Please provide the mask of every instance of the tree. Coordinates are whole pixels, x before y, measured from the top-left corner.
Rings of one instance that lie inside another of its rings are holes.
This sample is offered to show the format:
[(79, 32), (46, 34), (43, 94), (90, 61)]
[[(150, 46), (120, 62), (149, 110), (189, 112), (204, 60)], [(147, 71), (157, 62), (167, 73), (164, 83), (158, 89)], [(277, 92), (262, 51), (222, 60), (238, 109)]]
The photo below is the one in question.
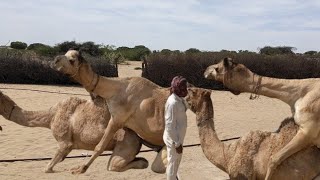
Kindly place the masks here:
[(10, 47), (14, 49), (26, 49), (27, 48), (27, 44), (23, 42), (17, 41), (13, 42), (11, 42)]
[(56, 47), (58, 51), (64, 53), (68, 51), (70, 49), (78, 49), (80, 48), (80, 44), (79, 44), (74, 41), (67, 41), (60, 43), (55, 46), (55, 49)]
[(278, 46), (276, 47), (266, 46), (262, 48), (259, 51), (260, 54), (271, 55), (288, 54), (296, 54), (293, 51), (297, 49), (295, 47), (287, 46)]
[(27, 48), (27, 50), (31, 50), (37, 53), (38, 54), (45, 56), (54, 56), (58, 54), (58, 50), (55, 48), (48, 45), (47, 45), (40, 43), (34, 43), (30, 44)]
[(202, 52), (198, 49), (194, 48), (191, 48), (187, 50), (184, 52), (188, 54), (189, 52), (189, 54), (194, 53), (198, 53)]
[(303, 54), (305, 55), (315, 55), (319, 52), (315, 51), (308, 51)]

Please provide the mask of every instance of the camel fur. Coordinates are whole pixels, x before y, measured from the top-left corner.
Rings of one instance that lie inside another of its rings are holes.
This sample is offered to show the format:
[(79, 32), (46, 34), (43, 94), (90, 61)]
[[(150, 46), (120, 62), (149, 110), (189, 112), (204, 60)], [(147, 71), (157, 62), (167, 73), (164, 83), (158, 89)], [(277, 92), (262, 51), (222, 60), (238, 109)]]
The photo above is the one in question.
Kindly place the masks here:
[[(189, 95), (186, 97), (192, 111), (196, 111), (196, 121), (199, 132), (201, 147), (208, 160), (217, 167), (228, 174), (231, 179), (263, 180), (266, 177), (269, 158), (275, 154), (281, 149), (287, 145), (296, 134), (300, 127), (294, 123), (293, 118), (288, 118), (283, 121), (278, 131), (274, 133), (270, 132), (256, 131), (252, 131), (238, 140), (234, 141), (231, 143), (223, 143), (219, 139), (215, 130), (214, 121), (214, 114), (210, 90), (202, 90), (195, 91), (189, 88)], [(309, 180), (315, 178), (320, 172), (320, 151), (315, 145), (302, 150), (285, 160), (278, 167), (273, 174), (272, 179), (277, 180)]]
[[(58, 142), (59, 148), (54, 156), (44, 171), (48, 173), (53, 172), (53, 168), (58, 162), (63, 161), (66, 156), (70, 153), (72, 149), (77, 149), (94, 150), (94, 148), (100, 141), (111, 117), (105, 102), (102, 98), (98, 97), (91, 101), (72, 97), (56, 104), (48, 110), (40, 111), (28, 111), (21, 108), (10, 98), (0, 91), (0, 114), (6, 119), (14, 122), (20, 125), (28, 127), (42, 127), (51, 129), (53, 135), (57, 142)], [(104, 149), (105, 150), (113, 151), (108, 164), (108, 170), (121, 172), (131, 168), (140, 169), (146, 168), (148, 164), (147, 160), (143, 158), (138, 158), (135, 156), (139, 153), (141, 146), (141, 141), (137, 134), (128, 128), (124, 128), (117, 131), (110, 142)]]
[(269, 163), (267, 173), (265, 180), (270, 180), (277, 167), (285, 160), (294, 154), (304, 149), (314, 145), (320, 147), (320, 125), (319, 127), (320, 119), (320, 78), (300, 79), (280, 79), (267, 77), (258, 75), (252, 72), (242, 64), (236, 63), (230, 58), (226, 58), (217, 64), (209, 66), (206, 70), (204, 74), (206, 78), (222, 82), (225, 86), (229, 88), (231, 92), (238, 94), (242, 92), (246, 92), (278, 99), (286, 103), (290, 106), (295, 123), (299, 126), (298, 131), (289, 143), (274, 154), (267, 160)]

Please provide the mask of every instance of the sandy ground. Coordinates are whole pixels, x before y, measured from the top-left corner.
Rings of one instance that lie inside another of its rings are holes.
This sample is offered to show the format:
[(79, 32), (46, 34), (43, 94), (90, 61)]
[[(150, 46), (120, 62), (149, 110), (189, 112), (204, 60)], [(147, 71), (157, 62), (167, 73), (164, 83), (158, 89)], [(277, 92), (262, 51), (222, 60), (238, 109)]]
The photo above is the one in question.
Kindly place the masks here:
[[(255, 101), (249, 100), (249, 94), (243, 94), (236, 96), (228, 92), (213, 91), (212, 96), (214, 104), (216, 130), (220, 139), (242, 136), (252, 130), (275, 131), (284, 118), (290, 116), (290, 110), (287, 105), (278, 100), (261, 97)], [(47, 174), (42, 172), (49, 161), (33, 161), (4, 163), (0, 163), (0, 179), (57, 179), (61, 180), (66, 179), (112, 179), (116, 180), (137, 179), (146, 179), (165, 180), (165, 174), (157, 174), (151, 171), (150, 166), (146, 169), (142, 170), (130, 170), (120, 173), (107, 171), (106, 167), (109, 157), (105, 156), (97, 158), (85, 174), (77, 175), (72, 175), (69, 171), (69, 169), (84, 162), (84, 158), (71, 159), (67, 159), (55, 166), (55, 173), (51, 174)], [(0, 134), (0, 159), (14, 159), (29, 158), (52, 157), (56, 151), (57, 145), (49, 129), (24, 127), (8, 121), (1, 116), (0, 123), (4, 130)], [(85, 90), (79, 87), (50, 86), (28, 85), (16, 85), (0, 84), (0, 90), (9, 96), (23, 108), (29, 110), (38, 110), (47, 109), (60, 101), (72, 96), (77, 96), (85, 99), (89, 98)], [(199, 180), (216, 179), (228, 179), (228, 175), (218, 169), (206, 159), (200, 147), (191, 147), (184, 149), (183, 159), (179, 171), (182, 178), (186, 180), (199, 179)], [(188, 126), (185, 145), (199, 143), (198, 132), (195, 122), (195, 115), (190, 111), (188, 111)], [(119, 76), (123, 77), (128, 76), (141, 76), (141, 70), (134, 70), (135, 67), (141, 67), (140, 62), (131, 62), (131, 65), (119, 65)], [(84, 95), (75, 95), (53, 94), (23, 90), (1, 89), (1, 88), (30, 89), (48, 91), (74, 93)], [(157, 153), (153, 152), (139, 153), (138, 155), (146, 158), (150, 165)], [(83, 153), (91, 153), (90, 151), (80, 150), (73, 150), (70, 155), (80, 155)]]

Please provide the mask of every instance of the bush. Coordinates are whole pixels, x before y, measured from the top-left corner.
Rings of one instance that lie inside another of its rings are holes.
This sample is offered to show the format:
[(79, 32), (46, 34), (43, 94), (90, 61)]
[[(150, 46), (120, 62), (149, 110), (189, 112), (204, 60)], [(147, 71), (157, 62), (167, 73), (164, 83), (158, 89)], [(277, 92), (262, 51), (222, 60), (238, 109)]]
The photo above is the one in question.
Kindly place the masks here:
[(152, 81), (161, 86), (168, 87), (173, 77), (177, 75), (181, 75), (187, 78), (188, 81), (198, 87), (216, 89), (224, 89), (222, 84), (218, 82), (208, 80), (203, 77), (203, 74), (205, 70), (209, 65), (217, 63), (222, 59), (226, 57), (230, 57), (234, 59), (234, 61), (244, 64), (252, 71), (260, 75), (278, 78), (292, 79), (313, 78), (320, 77), (320, 58), (309, 58), (304, 56), (286, 55), (276, 55), (272, 56), (268, 55), (263, 55), (247, 52), (243, 53), (225, 52), (201, 52), (203, 53), (191, 54), (166, 54), (156, 53), (149, 56), (145, 63), (146, 64), (143, 69), (142, 76)]
[(33, 43), (28, 46), (27, 50), (31, 50), (38, 54), (42, 56), (48, 56), (52, 57), (57, 55), (58, 53), (58, 49), (56, 48), (51, 47), (51, 46), (40, 43)]
[(80, 44), (75, 42), (76, 41), (66, 41), (61, 43), (60, 43), (55, 46), (55, 47), (58, 51), (60, 53), (65, 53), (70, 49), (78, 49), (80, 48)]
[(27, 44), (23, 42), (17, 41), (13, 42), (11, 42), (10, 47), (14, 49), (26, 49), (27, 48)]
[[(50, 68), (49, 64), (53, 59), (53, 57), (49, 57), (39, 56), (31, 52), (19, 51), (12, 49), (0, 49), (0, 83), (8, 83), (31, 84), (66, 84), (70, 85), (77, 84), (68, 77)], [(101, 59), (96, 59), (86, 54), (85, 57), (89, 63), (91, 63), (94, 71), (101, 75), (109, 77), (114, 77), (118, 76), (117, 70), (115, 66), (111, 65), (106, 61)]]

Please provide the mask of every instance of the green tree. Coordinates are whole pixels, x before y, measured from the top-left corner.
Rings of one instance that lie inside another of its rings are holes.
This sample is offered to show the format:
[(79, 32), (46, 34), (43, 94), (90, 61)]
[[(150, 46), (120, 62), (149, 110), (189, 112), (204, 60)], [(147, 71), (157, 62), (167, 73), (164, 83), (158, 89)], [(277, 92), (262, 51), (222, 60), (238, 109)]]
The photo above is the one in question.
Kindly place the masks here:
[(93, 56), (98, 56), (103, 54), (103, 52), (100, 48), (100, 45), (93, 43), (95, 42), (89, 41), (87, 42), (83, 42), (85, 43), (79, 44), (79, 45), (82, 51), (83, 51)]
[(55, 46), (56, 49), (60, 52), (64, 53), (68, 51), (68, 50), (72, 48), (74, 49), (78, 49), (80, 48), (80, 44), (79, 44), (74, 41), (66, 41), (61, 43), (60, 43)]
[(288, 54), (296, 54), (293, 51), (297, 49), (295, 47), (287, 46), (278, 46), (276, 47), (266, 46), (262, 48), (259, 51), (260, 54), (271, 55)]
[(316, 51), (308, 51), (303, 54), (305, 55), (317, 55), (319, 53)]
[(40, 43), (34, 43), (30, 44), (27, 48), (27, 50), (31, 50), (37, 53), (38, 54), (45, 56), (54, 56), (58, 54), (58, 50), (55, 48), (48, 45), (47, 45)]
[(11, 42), (10, 47), (14, 49), (26, 49), (27, 48), (27, 44), (23, 42), (17, 41), (13, 42)]
[(194, 53), (198, 53), (202, 52), (198, 49), (194, 48), (191, 48), (185, 51), (185, 53), (189, 54)]

